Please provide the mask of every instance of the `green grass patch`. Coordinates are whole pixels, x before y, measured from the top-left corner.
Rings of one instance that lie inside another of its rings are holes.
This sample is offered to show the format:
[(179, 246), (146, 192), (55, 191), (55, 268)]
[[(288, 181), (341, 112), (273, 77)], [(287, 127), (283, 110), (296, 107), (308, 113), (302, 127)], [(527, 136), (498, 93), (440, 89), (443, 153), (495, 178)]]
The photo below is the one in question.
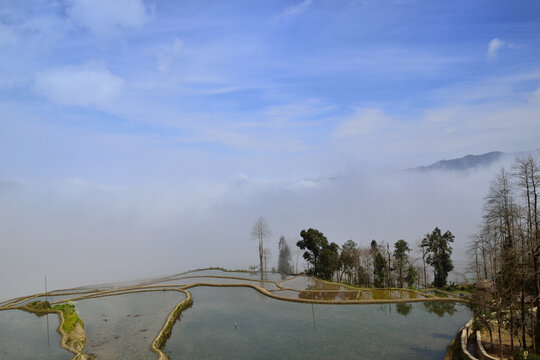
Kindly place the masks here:
[(84, 328), (84, 324), (78, 315), (75, 310), (75, 305), (68, 303), (64, 303), (66, 304), (56, 305), (52, 309), (62, 311), (64, 318), (64, 322), (62, 328), (67, 334), (71, 333), (78, 323)]

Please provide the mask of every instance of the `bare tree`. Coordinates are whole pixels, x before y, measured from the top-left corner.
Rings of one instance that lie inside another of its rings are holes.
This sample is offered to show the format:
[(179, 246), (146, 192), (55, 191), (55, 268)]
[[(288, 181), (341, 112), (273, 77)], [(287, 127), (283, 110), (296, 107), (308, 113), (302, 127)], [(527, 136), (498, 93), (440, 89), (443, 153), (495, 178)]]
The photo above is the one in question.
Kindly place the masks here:
[(251, 234), (252, 238), (258, 241), (258, 250), (260, 262), (260, 272), (261, 280), (263, 280), (263, 274), (264, 268), (263, 264), (264, 252), (264, 241), (270, 238), (271, 232), (266, 222), (263, 217), (259, 217), (253, 226)]
[(269, 248), (265, 248), (263, 249), (264, 267), (264, 272), (267, 272), (268, 267), (267, 266), (268, 262), (271, 257), (271, 251)]
[[(522, 348), (527, 348), (527, 333), (533, 332), (533, 350), (537, 350), (540, 343), (540, 332), (536, 331), (540, 326), (540, 311), (537, 311), (535, 319), (531, 308), (540, 306), (540, 280), (538, 275), (540, 266), (540, 251), (538, 191), (540, 184), (540, 167), (535, 159), (530, 157), (523, 159), (517, 159), (510, 174), (502, 169), (491, 184), (485, 200), (483, 212), (483, 222), (479, 232), (474, 237), (470, 248), (473, 258), (477, 279), (489, 279), (483, 283), (490, 291), (491, 295), (483, 299), (479, 296), (477, 315), (484, 313), (490, 314), (494, 312), (498, 328), (500, 350), (502, 355), (501, 329), (509, 325), (510, 339), (510, 352), (514, 349), (514, 338), (518, 339)], [(530, 310), (530, 328), (527, 329), (527, 315)], [(525, 300), (527, 296), (533, 303)]]
[[(527, 247), (528, 253), (532, 257), (533, 269), (534, 295), (534, 306), (538, 309), (540, 306), (540, 280), (538, 275), (539, 271), (540, 245), (540, 225), (539, 206), (538, 202), (540, 183), (540, 166), (537, 160), (530, 156), (526, 158), (517, 159), (513, 167), (514, 175), (519, 192), (521, 196), (522, 204), (522, 218), (525, 218), (521, 225), (522, 243), (522, 253)], [(534, 348), (537, 349), (540, 345), (540, 331), (536, 331), (533, 343)], [(522, 321), (524, 318), (524, 292), (522, 292), (521, 301)], [(540, 311), (536, 311), (536, 327), (540, 328)], [(524, 271), (522, 274), (522, 283), (524, 284), (526, 279)]]

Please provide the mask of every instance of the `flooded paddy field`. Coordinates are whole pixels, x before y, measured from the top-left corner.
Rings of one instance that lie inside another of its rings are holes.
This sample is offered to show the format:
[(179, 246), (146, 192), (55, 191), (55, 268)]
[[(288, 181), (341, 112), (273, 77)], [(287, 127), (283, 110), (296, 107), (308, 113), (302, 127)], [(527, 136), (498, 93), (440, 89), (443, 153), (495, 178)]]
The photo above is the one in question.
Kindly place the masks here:
[(292, 290), (286, 289), (288, 290), (279, 290), (271, 291), (272, 294), (284, 297), (294, 298), (299, 299), (322, 300), (356, 300), (358, 295), (358, 291), (312, 291)]
[[(200, 275), (200, 276), (188, 274), (175, 278), (154, 283), (151, 285), (176, 285), (180, 286), (197, 284), (198, 283), (221, 284), (250, 284), (262, 287), (268, 290), (276, 290), (280, 288), (272, 281), (268, 280), (260, 281), (260, 279), (247, 278), (243, 279), (238, 278), (234, 278), (228, 273), (224, 275), (219, 276), (215, 275)], [(227, 276), (226, 278), (222, 276)]]
[(172, 335), (164, 350), (174, 358), (205, 359), (270, 359), (281, 358), (294, 359), (317, 358), (333, 359), (356, 358), (361, 354), (362, 359), (443, 359), (446, 352), (446, 348), (460, 327), (470, 319), (470, 313), (463, 304), (453, 304), (437, 313), (429, 310), (421, 303), (414, 303), (363, 305), (318, 305), (293, 303), (270, 299), (249, 289), (213, 288), (200, 287), (192, 290), (195, 305), (184, 313), (181, 321), (176, 324)]
[[(26, 298), (21, 302), (4, 301), (0, 313), (0, 357), (8, 359), (71, 359), (77, 356), (91, 355), (99, 359), (156, 359), (168, 356), (172, 359), (262, 359), (289, 358), (293, 359), (316, 358), (339, 359), (349, 357), (367, 359), (442, 359), (450, 342), (460, 327), (468, 321), (471, 315), (461, 299), (437, 298), (432, 294), (404, 289), (365, 289), (324, 281), (305, 275), (287, 276), (277, 273), (266, 273), (262, 282), (259, 273), (206, 269), (137, 282), (129, 282), (59, 290)], [(63, 338), (56, 330), (59, 325), (59, 314), (49, 313), (49, 338), (47, 343), (46, 312), (59, 311), (51, 307), (55, 304), (68, 304), (74, 308), (84, 325), (82, 332), (84, 348), (69, 348), (69, 328)]]
[(60, 335), (56, 330), (59, 324), (59, 318), (57, 314), (53, 314), (38, 316), (34, 314), (19, 310), (8, 310), (4, 311), (0, 311), (0, 359), (24, 360), (31, 359), (56, 360), (71, 359), (73, 355), (59, 346), (60, 342)]
[(300, 290), (319, 290), (323, 291), (328, 290), (333, 290), (346, 291), (350, 290), (350, 289), (339, 284), (326, 282), (312, 277), (306, 276), (300, 275), (302, 276), (296, 276), (285, 280), (281, 282), (282, 286), (286, 288), (290, 288)]
[(174, 291), (165, 292), (149, 292), (112, 296), (76, 301), (75, 306), (84, 322), (87, 341), (85, 349), (86, 353), (94, 354), (98, 359), (149, 359), (156, 356), (150, 351), (150, 345), (159, 331), (167, 316), (177, 304), (185, 299), (185, 294)]

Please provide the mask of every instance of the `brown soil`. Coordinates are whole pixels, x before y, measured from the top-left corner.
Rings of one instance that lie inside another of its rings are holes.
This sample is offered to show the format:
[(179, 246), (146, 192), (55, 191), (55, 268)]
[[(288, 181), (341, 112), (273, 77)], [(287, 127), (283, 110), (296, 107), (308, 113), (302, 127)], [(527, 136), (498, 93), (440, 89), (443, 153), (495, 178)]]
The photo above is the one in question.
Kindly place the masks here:
[[(497, 326), (496, 322), (492, 322), (492, 326), (493, 344), (491, 344), (489, 332), (487, 329), (483, 328), (481, 333), (482, 339), (482, 344), (487, 353), (495, 357), (500, 358), (500, 350), (498, 332)], [(501, 329), (501, 335), (503, 355), (503, 359), (513, 359), (513, 356), (518, 350), (521, 346), (521, 336), (514, 336), (513, 341), (513, 345), (514, 347), (512, 351), (511, 342), (510, 331), (506, 329)], [(526, 338), (527, 344), (530, 345), (532, 341), (531, 337), (527, 335)]]

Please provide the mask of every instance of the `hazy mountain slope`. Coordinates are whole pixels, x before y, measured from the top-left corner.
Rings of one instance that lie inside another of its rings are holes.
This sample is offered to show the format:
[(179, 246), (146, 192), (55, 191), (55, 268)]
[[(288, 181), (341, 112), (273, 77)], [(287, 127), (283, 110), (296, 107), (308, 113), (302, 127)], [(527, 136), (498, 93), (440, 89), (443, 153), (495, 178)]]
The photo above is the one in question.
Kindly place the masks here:
[(500, 160), (504, 157), (510, 155), (499, 151), (491, 152), (479, 155), (467, 155), (461, 158), (446, 160), (441, 160), (427, 166), (421, 166), (409, 170), (423, 172), (435, 170), (444, 170), (463, 171), (475, 168), (488, 166)]

